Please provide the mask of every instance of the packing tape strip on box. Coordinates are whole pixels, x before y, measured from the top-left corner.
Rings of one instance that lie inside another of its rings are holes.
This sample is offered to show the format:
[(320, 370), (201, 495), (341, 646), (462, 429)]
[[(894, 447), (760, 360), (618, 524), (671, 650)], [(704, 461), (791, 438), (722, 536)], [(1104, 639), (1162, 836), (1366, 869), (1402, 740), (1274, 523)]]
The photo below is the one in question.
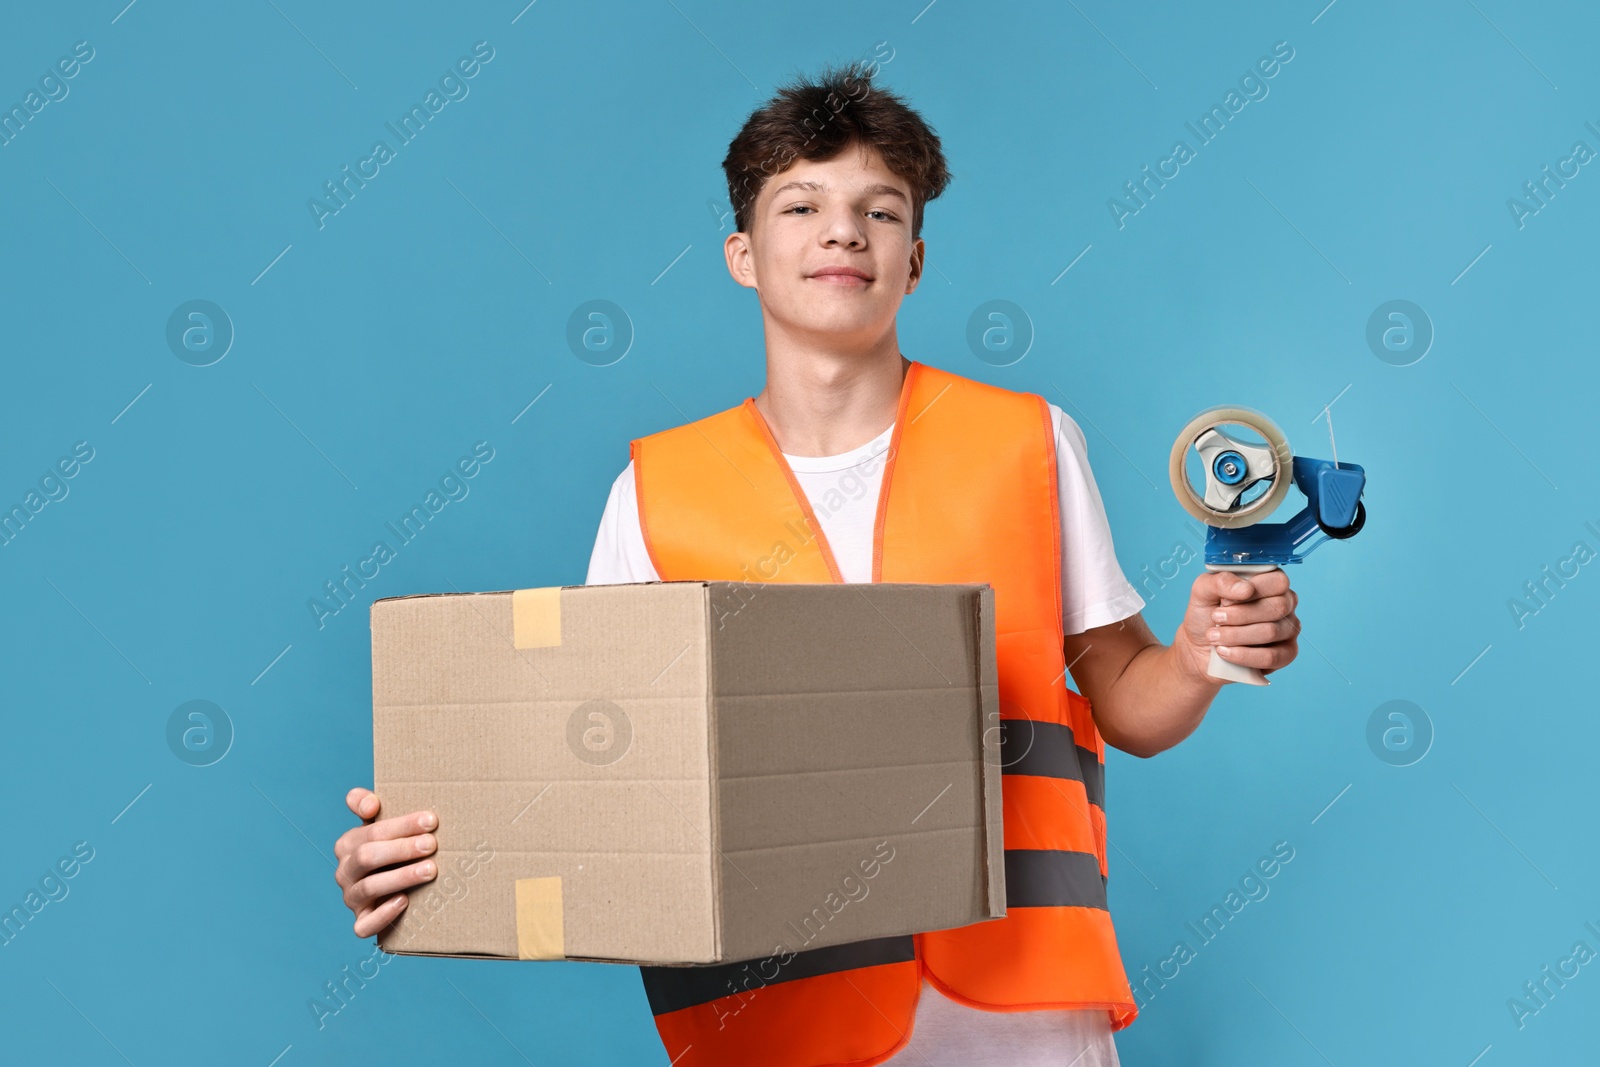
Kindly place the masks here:
[(565, 959), (561, 878), (556, 876), (520, 879), (515, 881), (515, 915), (519, 960), (542, 960)]
[[(565, 959), (561, 877), (517, 879), (514, 884), (515, 898), (515, 918), (519, 960)], [(517, 649), (561, 646), (560, 586), (515, 590), (512, 594), (514, 645)]]
[(560, 646), (562, 642), (561, 621), (561, 586), (513, 590), (512, 597), (514, 647), (518, 649)]

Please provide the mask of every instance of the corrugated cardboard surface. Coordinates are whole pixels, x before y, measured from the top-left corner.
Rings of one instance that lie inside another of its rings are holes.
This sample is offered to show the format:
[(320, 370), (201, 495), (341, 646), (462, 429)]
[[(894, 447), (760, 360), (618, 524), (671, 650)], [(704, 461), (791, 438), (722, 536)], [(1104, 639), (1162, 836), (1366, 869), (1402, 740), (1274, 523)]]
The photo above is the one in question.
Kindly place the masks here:
[(1000, 779), (994, 726), (998, 704), (991, 588), (985, 585), (665, 583), (385, 598), (372, 607), (375, 785), (387, 817), (426, 807), (439, 813), (440, 879), (412, 893), (412, 903), (379, 942), (387, 952), (511, 958), (570, 958), (663, 964), (722, 962), (887, 935), (950, 927), (1004, 914)]
[[(712, 642), (717, 801), (722, 855), (723, 946), (729, 959), (769, 955), (778, 942), (805, 948), (962, 925), (989, 915), (983, 774), (979, 597), (972, 586), (881, 584), (763, 586)], [(878, 842), (887, 842), (894, 857), (869, 881), (856, 869)]]

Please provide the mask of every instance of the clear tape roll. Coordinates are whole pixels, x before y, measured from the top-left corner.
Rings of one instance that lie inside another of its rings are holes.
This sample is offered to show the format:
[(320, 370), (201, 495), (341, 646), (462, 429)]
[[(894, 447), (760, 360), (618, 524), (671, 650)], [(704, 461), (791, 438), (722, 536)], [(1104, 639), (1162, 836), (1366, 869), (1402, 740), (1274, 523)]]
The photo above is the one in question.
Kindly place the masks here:
[[(1286, 497), (1292, 484), (1292, 454), (1286, 437), (1273, 421), (1260, 411), (1237, 405), (1219, 405), (1201, 411), (1181, 430), (1172, 448), (1169, 463), (1169, 479), (1181, 506), (1195, 518), (1208, 525), (1223, 528), (1237, 528), (1251, 525), (1268, 517)], [(1270, 489), (1238, 510), (1217, 510), (1206, 503), (1189, 481), (1186, 466), (1187, 455), (1196, 441), (1206, 430), (1228, 424), (1243, 425), (1265, 439), (1272, 452), (1275, 468)]]

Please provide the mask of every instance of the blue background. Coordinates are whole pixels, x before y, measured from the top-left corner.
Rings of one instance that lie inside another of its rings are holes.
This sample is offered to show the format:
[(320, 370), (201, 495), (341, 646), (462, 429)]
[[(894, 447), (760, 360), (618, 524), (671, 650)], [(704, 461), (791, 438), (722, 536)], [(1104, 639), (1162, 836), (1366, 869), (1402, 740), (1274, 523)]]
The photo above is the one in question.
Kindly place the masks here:
[[(1299, 659), (1266, 689), (1227, 686), (1193, 737), (1152, 761), (1108, 754), (1112, 905), (1131, 978), (1188, 939), (1199, 950), (1117, 1040), (1124, 1064), (1546, 1064), (1592, 1057), (1600, 1029), (1600, 963), (1588, 964), (1519, 1028), (1506, 1003), (1600, 924), (1593, 790), (1600, 731), (1590, 684), (1600, 565), (1583, 566), (1520, 626), (1507, 603), (1583, 543), (1600, 550), (1593, 416), (1600, 165), (1588, 164), (1519, 228), (1506, 202), (1600, 125), (1592, 8), (1487, 0), (1206, 5), (887, 3), (842, 7), (675, 0), (627, 5), (109, 2), (8, 11), (0, 41), (0, 103), (10, 108), (80, 39), (96, 54), (0, 153), (4, 367), (0, 501), (9, 509), (80, 439), (95, 456), (0, 552), (6, 679), (0, 904), (9, 909), (79, 840), (95, 855), (0, 954), (7, 1055), (20, 1062), (305, 1064), (309, 1062), (664, 1063), (635, 968), (397, 958), (320, 1030), (307, 1002), (373, 949), (355, 938), (332, 876), (332, 842), (353, 822), (342, 796), (371, 777), (368, 602), (383, 595), (581, 583), (604, 499), (634, 437), (724, 409), (761, 390), (764, 372), (758, 304), (728, 277), (719, 246), (732, 227), (719, 160), (744, 117), (787, 79), (831, 61), (865, 58), (939, 130), (956, 180), (927, 210), (928, 274), (900, 315), (901, 351), (926, 363), (1051, 398), (1083, 425), (1122, 561), (1159, 636), (1172, 639), (1198, 559), (1163, 587), (1148, 577), (1196, 535), (1163, 476), (1174, 434), (1202, 406), (1239, 402), (1270, 414), (1300, 454), (1331, 458), (1323, 408), (1331, 403), (1339, 456), (1369, 470), (1367, 529), (1292, 570), (1305, 629)], [(495, 457), (346, 610), (318, 626), (306, 604), (481, 439)], [(307, 205), (481, 39), (495, 58), (321, 229)], [(1157, 160), (1279, 40), (1295, 57), (1121, 229), (1106, 202)], [(223, 707), (236, 735), (222, 760), (200, 768), (176, 759), (165, 733), (174, 708), (196, 698)], [(215, 301), (237, 333), (224, 359), (194, 367), (167, 344), (168, 318), (193, 299)], [(625, 357), (600, 367), (567, 344), (568, 317), (595, 298), (619, 305), (634, 337)], [(1397, 298), (1424, 308), (1436, 336), (1423, 358), (1380, 359), (1365, 337), (1373, 310)], [(1422, 759), (1396, 767), (1368, 742), (1368, 719), (1388, 700), (1413, 701), (1433, 733)], [(1187, 930), (1280, 840), (1295, 856), (1210, 945)], [(1018, 305), (1016, 350), (974, 352), (967, 322), (990, 299)]]

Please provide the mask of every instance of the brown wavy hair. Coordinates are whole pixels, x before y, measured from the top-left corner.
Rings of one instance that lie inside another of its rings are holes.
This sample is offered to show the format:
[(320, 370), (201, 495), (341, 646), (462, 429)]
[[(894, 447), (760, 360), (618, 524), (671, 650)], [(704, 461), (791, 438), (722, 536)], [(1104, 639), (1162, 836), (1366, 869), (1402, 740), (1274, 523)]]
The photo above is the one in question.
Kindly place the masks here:
[(840, 68), (830, 67), (815, 81), (802, 77), (779, 89), (773, 98), (750, 115), (731, 143), (722, 163), (738, 230), (749, 234), (754, 206), (765, 181), (788, 168), (797, 157), (810, 161), (830, 160), (853, 144), (870, 145), (880, 153), (887, 167), (910, 185), (913, 203), (912, 240), (921, 235), (925, 204), (941, 195), (951, 179), (937, 133), (895, 93), (871, 84), (878, 64), (857, 60)]

